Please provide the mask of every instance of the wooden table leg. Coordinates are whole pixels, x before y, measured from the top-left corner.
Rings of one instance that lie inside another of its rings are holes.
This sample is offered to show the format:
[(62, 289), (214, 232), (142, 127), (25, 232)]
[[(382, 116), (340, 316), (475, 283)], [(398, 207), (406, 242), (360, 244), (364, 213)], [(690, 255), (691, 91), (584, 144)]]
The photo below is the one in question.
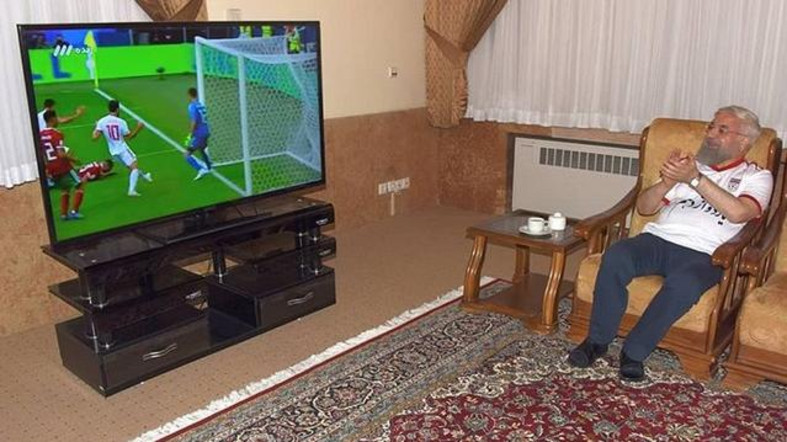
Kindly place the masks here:
[(512, 279), (513, 283), (520, 282), (523, 278), (523, 276), (529, 272), (529, 259), (530, 251), (528, 247), (524, 246), (516, 246), (516, 259), (514, 273)]
[(463, 303), (472, 303), (477, 301), (479, 296), (480, 274), (485, 256), (487, 240), (487, 236), (479, 235), (474, 238), (473, 249), (466, 270), (463, 293)]
[(563, 277), (565, 266), (565, 252), (561, 251), (555, 251), (552, 255), (552, 260), (548, 277), (548, 280), (543, 299), (541, 323), (538, 332), (545, 333), (549, 333), (555, 330), (557, 326), (557, 316), (559, 299), (558, 294), (558, 290)]

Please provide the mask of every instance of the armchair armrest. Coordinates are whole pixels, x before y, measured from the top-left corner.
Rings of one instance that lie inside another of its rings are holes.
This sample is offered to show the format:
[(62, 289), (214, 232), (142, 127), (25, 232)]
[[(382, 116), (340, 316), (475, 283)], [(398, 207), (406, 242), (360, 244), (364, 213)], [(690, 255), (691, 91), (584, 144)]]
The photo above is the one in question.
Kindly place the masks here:
[(779, 241), (779, 238), (782, 232), (783, 221), (787, 210), (787, 204), (783, 203), (777, 212), (773, 217), (770, 223), (765, 229), (764, 235), (754, 244), (745, 250), (741, 263), (741, 271), (750, 275), (760, 276), (760, 273), (764, 270), (763, 266), (767, 258), (775, 249)]
[(640, 185), (638, 184), (633, 188), (617, 203), (611, 208), (603, 212), (591, 216), (582, 220), (574, 226), (574, 234), (588, 240), (603, 229), (612, 221), (623, 215), (633, 207), (639, 192)]
[(732, 266), (736, 256), (749, 244), (762, 227), (763, 221), (760, 217), (749, 221), (745, 225), (736, 235), (718, 247), (714, 252), (712, 256), (712, 262), (715, 266), (719, 266), (728, 269)]

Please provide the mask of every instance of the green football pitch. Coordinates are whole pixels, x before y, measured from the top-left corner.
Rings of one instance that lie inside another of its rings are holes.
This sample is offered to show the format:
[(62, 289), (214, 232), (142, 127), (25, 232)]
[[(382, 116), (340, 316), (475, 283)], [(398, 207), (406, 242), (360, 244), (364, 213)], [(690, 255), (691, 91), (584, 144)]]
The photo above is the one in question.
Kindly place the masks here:
[[(84, 219), (65, 221), (60, 219), (60, 189), (52, 189), (49, 193), (56, 237), (59, 241), (108, 230), (240, 198), (241, 194), (235, 189), (243, 187), (243, 167), (241, 163), (216, 167), (214, 175), (207, 175), (199, 181), (194, 181), (196, 172), (185, 160), (183, 154), (172, 143), (181, 144), (189, 130), (187, 89), (196, 85), (196, 75), (174, 75), (107, 80), (101, 82), (99, 89), (141, 118), (147, 127), (128, 143), (137, 156), (139, 169), (152, 174), (153, 182), (149, 183), (140, 177), (137, 187), (140, 197), (127, 197), (129, 171), (121, 164), (115, 164), (112, 174), (86, 184), (84, 198), (80, 211)], [(78, 118), (59, 127), (71, 152), (82, 164), (105, 159), (110, 157), (104, 138), (94, 141), (90, 139), (96, 121), (107, 114), (107, 97), (95, 91), (92, 81), (35, 85), (37, 109), (42, 109), (44, 99), (54, 98), (59, 116), (71, 115), (77, 106), (85, 106), (85, 113)], [(318, 174), (287, 155), (252, 162), (252, 167), (256, 169), (255, 176), (271, 177), (255, 182), (254, 194), (320, 179)], [(125, 119), (132, 130), (136, 124), (137, 119), (121, 110), (120, 117)], [(209, 121), (216, 120), (209, 110)], [(194, 155), (201, 160), (200, 153)]]

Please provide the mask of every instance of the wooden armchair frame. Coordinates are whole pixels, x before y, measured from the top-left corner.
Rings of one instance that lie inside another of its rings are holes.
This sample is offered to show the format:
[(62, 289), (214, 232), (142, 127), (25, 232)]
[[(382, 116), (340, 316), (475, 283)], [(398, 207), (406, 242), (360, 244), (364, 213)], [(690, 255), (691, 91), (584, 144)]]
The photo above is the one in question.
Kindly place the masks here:
[[(686, 372), (698, 379), (709, 379), (717, 367), (717, 358), (732, 339), (737, 313), (740, 307), (744, 290), (737, 277), (739, 264), (744, 249), (762, 230), (763, 219), (768, 219), (766, 214), (762, 217), (748, 222), (737, 235), (719, 247), (712, 256), (713, 264), (724, 268), (722, 279), (718, 286), (719, 294), (711, 311), (707, 329), (702, 333), (672, 326), (658, 346), (677, 353)], [(583, 220), (575, 228), (575, 234), (584, 238), (588, 243), (588, 255), (602, 253), (611, 243), (628, 235), (626, 220), (634, 213), (636, 200), (643, 187), (643, 176), (642, 171), (636, 185), (612, 208)], [(569, 339), (578, 342), (586, 337), (593, 305), (574, 296), (568, 335)], [(778, 160), (781, 150), (781, 140), (774, 136), (768, 146), (768, 167), (775, 176), (778, 169)], [(628, 335), (640, 317), (627, 312), (622, 319), (618, 333), (623, 336)], [(650, 134), (650, 128), (645, 128), (640, 141), (640, 165), (643, 165), (644, 150)]]

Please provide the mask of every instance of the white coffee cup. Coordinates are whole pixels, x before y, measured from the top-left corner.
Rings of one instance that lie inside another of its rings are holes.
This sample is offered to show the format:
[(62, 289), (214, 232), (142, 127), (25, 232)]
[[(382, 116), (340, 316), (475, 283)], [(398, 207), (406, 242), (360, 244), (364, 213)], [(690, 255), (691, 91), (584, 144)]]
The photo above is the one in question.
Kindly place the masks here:
[(565, 230), (566, 226), (566, 218), (561, 212), (557, 212), (550, 217), (548, 222), (550, 229), (556, 231), (560, 231)]
[(527, 223), (529, 233), (541, 233), (545, 228), (545, 220), (540, 217), (529, 217)]

